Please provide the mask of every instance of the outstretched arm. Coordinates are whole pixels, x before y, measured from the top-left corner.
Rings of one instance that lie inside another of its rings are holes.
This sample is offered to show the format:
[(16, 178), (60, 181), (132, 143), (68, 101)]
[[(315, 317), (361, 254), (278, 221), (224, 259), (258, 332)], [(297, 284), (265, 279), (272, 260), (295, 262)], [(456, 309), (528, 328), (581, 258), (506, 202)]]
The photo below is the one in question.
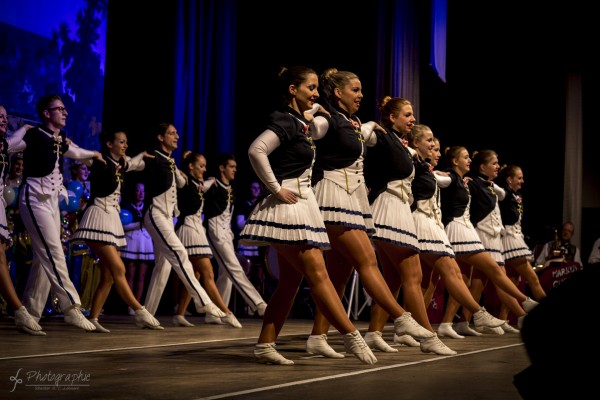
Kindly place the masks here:
[(64, 153), (66, 157), (78, 160), (95, 159), (102, 162), (102, 163), (107, 164), (100, 152), (92, 150), (83, 149), (73, 142), (70, 142), (68, 150)]
[(26, 144), (23, 140), (24, 135), (29, 129), (34, 127), (31, 125), (25, 124), (18, 129), (12, 134), (8, 137), (7, 136), (8, 150), (10, 152), (18, 152), (22, 151), (26, 148)]
[(505, 197), (506, 193), (504, 189), (499, 186), (495, 183), (493, 183), (493, 187), (495, 192), (496, 193), (499, 200), (503, 200)]

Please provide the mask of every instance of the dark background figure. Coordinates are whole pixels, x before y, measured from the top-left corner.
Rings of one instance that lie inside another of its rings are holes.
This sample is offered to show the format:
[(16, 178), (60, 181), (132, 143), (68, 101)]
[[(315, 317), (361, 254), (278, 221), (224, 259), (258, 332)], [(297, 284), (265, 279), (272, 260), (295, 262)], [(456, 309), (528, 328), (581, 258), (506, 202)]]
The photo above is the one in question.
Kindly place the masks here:
[(600, 278), (600, 268), (587, 268), (573, 274), (572, 277), (550, 292), (524, 319), (521, 334), (532, 365), (515, 375), (514, 384), (524, 400), (570, 398), (568, 399), (587, 398), (597, 389), (597, 372), (595, 368), (583, 367), (600, 357), (600, 346), (583, 344), (574, 346), (564, 344), (564, 332), (549, 327), (555, 326), (557, 319), (567, 315), (572, 322), (570, 328), (572, 332), (589, 332), (589, 325), (597, 310), (597, 284)]
[(236, 203), (232, 220), (232, 228), (235, 236), (234, 240), (234, 244), (240, 263), (247, 263), (248, 267), (247, 274), (250, 280), (267, 301), (271, 291), (270, 289), (273, 285), (272, 278), (265, 269), (265, 248), (238, 243), (239, 239), (239, 235), (255, 205), (260, 197), (263, 190), (262, 184), (257, 181), (252, 181), (247, 188), (247, 192)]

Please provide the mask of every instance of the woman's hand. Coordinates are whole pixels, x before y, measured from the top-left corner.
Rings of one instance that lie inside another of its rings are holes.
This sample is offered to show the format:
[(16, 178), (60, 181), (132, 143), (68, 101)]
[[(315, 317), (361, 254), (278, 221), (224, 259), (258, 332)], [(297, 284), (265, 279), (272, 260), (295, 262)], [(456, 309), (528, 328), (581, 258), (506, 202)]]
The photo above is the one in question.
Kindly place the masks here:
[(297, 199), (296, 194), (287, 189), (283, 188), (281, 188), (277, 194), (275, 194), (276, 198), (281, 201), (287, 204), (293, 204), (297, 203)]
[(378, 130), (386, 134), (387, 134), (387, 131), (381, 126), (377, 123), (374, 123), (374, 128), (372, 129), (377, 130)]
[(101, 153), (97, 151), (94, 151), (94, 154), (92, 158), (97, 160), (100, 161), (105, 164), (108, 163), (104, 159)]

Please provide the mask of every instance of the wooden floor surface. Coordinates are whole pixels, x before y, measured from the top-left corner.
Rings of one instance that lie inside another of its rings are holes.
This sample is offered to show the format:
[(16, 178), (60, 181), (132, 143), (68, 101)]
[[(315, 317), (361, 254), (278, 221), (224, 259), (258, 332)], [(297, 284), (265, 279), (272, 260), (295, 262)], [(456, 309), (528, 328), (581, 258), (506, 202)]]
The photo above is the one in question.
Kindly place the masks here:
[[(59, 317), (41, 320), (47, 336), (35, 337), (17, 332), (11, 320), (0, 320), (0, 339), (2, 343), (0, 358), (0, 399), (301, 399), (447, 399), (522, 399), (513, 384), (513, 376), (530, 364), (519, 334), (487, 335), (456, 340), (442, 338), (447, 345), (459, 353), (455, 356), (445, 357), (422, 353), (419, 348), (398, 347), (399, 353), (375, 353), (379, 363), (368, 367), (349, 354), (341, 361), (309, 356), (303, 347), (312, 325), (312, 320), (288, 319), (276, 347), (285, 357), (295, 361), (295, 366), (276, 366), (255, 364), (252, 353), (262, 322), (258, 317), (241, 318), (242, 329), (204, 324), (202, 315), (188, 317), (197, 326), (188, 328), (174, 327), (169, 316), (158, 316), (165, 330), (157, 331), (138, 329), (133, 322), (133, 316), (102, 316), (101, 324), (111, 330), (110, 334), (88, 333), (68, 325)], [(343, 342), (339, 333), (331, 331), (328, 337), (332, 347), (343, 352)], [(389, 323), (383, 337), (391, 343), (393, 332)], [(367, 328), (367, 322), (355, 321), (357, 328), (364, 334)]]

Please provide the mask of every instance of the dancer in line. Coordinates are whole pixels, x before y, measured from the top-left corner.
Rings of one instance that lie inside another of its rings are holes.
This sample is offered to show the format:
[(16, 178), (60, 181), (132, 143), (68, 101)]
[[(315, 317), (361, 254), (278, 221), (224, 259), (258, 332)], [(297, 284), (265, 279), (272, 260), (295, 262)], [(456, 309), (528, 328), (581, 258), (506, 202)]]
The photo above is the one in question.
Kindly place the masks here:
[[(215, 181), (205, 181), (203, 176), (206, 171), (206, 157), (196, 152), (186, 151), (183, 156), (182, 167), (184, 172), (187, 176), (187, 182), (185, 186), (178, 190), (178, 207), (180, 211), (176, 226), (176, 232), (185, 247), (197, 277), (211, 299), (226, 315), (222, 317), (212, 317), (221, 323), (230, 325), (235, 328), (241, 328), (242, 326), (233, 313), (222, 299), (215, 283), (213, 267), (211, 262), (212, 254), (202, 222), (202, 214), (204, 203), (204, 193)], [(183, 287), (177, 311), (173, 318), (173, 325), (188, 327), (195, 326), (185, 319), (185, 312), (191, 300), (191, 295)]]
[(318, 77), (312, 69), (305, 67), (282, 68), (279, 76), (278, 87), (283, 97), (282, 109), (272, 113), (268, 127), (250, 146), (249, 155), (254, 171), (271, 193), (256, 205), (240, 235), (241, 243), (252, 245), (271, 245), (277, 252), (280, 268), (280, 278), (264, 315), (262, 328), (254, 353), (257, 362), (284, 365), (294, 365), (293, 361), (285, 358), (275, 348), (275, 342), (288, 316), (303, 278), (307, 278), (313, 299), (322, 313), (343, 336), (346, 351), (353, 354), (364, 364), (375, 364), (377, 360), (347, 315), (326, 270), (322, 249), (329, 249), (329, 241), (310, 182), (315, 158), (313, 135), (319, 135), (321, 131), (317, 119), (326, 126), (326, 122), (322, 117), (314, 118), (314, 112), (323, 109), (314, 103), (318, 96)]
[[(8, 227), (5, 209), (7, 206), (4, 196), (0, 196), (0, 202), (3, 206), (0, 212), (0, 293), (9, 305), (14, 310), (15, 324), (18, 330), (33, 335), (42, 336), (46, 335), (42, 328), (31, 316), (18, 297), (10, 275), (8, 263), (6, 256), (7, 245), (10, 241), (10, 234)], [(24, 136), (26, 130), (32, 128), (32, 126), (24, 125), (8, 139), (7, 132), (8, 123), (7, 112), (4, 106), (0, 104), (0, 187), (4, 188), (5, 186), (9, 168), (9, 153), (12, 149), (14, 145), (14, 141), (18, 140)]]
[[(407, 99), (386, 97), (380, 101), (381, 122), (386, 132), (376, 131), (376, 144), (369, 148), (365, 162), (365, 174), (376, 232), (372, 235), (385, 280), (394, 296), (398, 297), (401, 286), (403, 294), (404, 307), (409, 310), (419, 324), (433, 333), (431, 337), (424, 339), (418, 344), (423, 352), (431, 352), (442, 355), (453, 355), (457, 353), (447, 347), (436, 335), (429, 321), (421, 288), (422, 272), (419, 256), (419, 240), (416, 227), (411, 212), (411, 204), (414, 205), (411, 184), (415, 176), (415, 151), (408, 146), (406, 136), (414, 125), (415, 119), (412, 105)], [(371, 348), (386, 352), (398, 352), (382, 339), (382, 331), (389, 316), (376, 302), (371, 309), (371, 321), (365, 340)], [(409, 345), (415, 340), (409, 335), (395, 336), (396, 342), (403, 342)]]
[[(219, 154), (217, 161), (218, 173), (213, 185), (205, 192), (204, 224), (206, 228), (208, 241), (214, 257), (219, 267), (216, 285), (225, 304), (229, 305), (233, 286), (238, 291), (252, 312), (256, 312), (259, 316), (263, 316), (267, 305), (261, 295), (246, 274), (235, 252), (234, 241), (235, 236), (232, 229), (232, 221), (235, 198), (232, 185), (237, 169), (237, 163), (234, 156), (228, 153)], [(206, 323), (223, 323), (220, 319), (207, 315), (205, 319)]]
[(63, 183), (63, 165), (64, 157), (81, 160), (96, 159), (100, 162), (106, 162), (98, 151), (87, 150), (80, 147), (68, 139), (64, 130), (68, 113), (60, 96), (52, 94), (39, 99), (36, 108), (41, 124), (35, 128), (29, 129), (15, 147), (15, 151), (23, 151), (24, 167), (24, 181), (19, 193), (19, 209), (25, 227), (31, 238), (33, 253), (32, 265), (23, 297), (23, 303), (34, 318), (40, 319), (51, 288), (58, 299), (60, 307), (64, 314), (65, 322), (88, 331), (95, 331), (95, 326), (87, 320), (81, 311), (81, 299), (70, 278), (61, 239), (61, 227), (59, 202), (60, 197), (69, 198)]
[(186, 182), (186, 178), (177, 167), (175, 161), (170, 155), (177, 147), (179, 136), (174, 125), (169, 123), (162, 123), (156, 129), (154, 139), (154, 149), (151, 153), (155, 158), (145, 158), (144, 183), (151, 203), (144, 216), (144, 225), (153, 239), (156, 264), (153, 271), (146, 297), (146, 307), (151, 314), (155, 314), (170, 274), (171, 268), (173, 268), (194, 300), (197, 312), (211, 314), (217, 317), (223, 317), (227, 315), (214, 304), (195, 276), (187, 251), (175, 232), (173, 218), (179, 215), (177, 200), (177, 187), (183, 187)]
[[(442, 217), (448, 237), (461, 267), (465, 280), (470, 274), (468, 270), (472, 267), (482, 273), (493, 282), (496, 287), (502, 290), (517, 300), (513, 305), (513, 310), (518, 317), (522, 317), (536, 306), (537, 302), (531, 299), (520, 291), (508, 277), (500, 265), (485, 248), (471, 220), (470, 211), (471, 196), (470, 191), (471, 184), (465, 182), (466, 174), (470, 170), (471, 160), (467, 149), (461, 146), (455, 146), (448, 149), (446, 153), (446, 165), (450, 166), (449, 170), (451, 180), (450, 185), (442, 190)], [(469, 327), (470, 314), (468, 310), (463, 310), (463, 321), (459, 322), (453, 332), (451, 327), (447, 330), (449, 335), (456, 336), (465, 335), (481, 335)], [(455, 299), (449, 298), (443, 320), (445, 324), (451, 323), (459, 307)], [(487, 189), (491, 196), (491, 190)], [(476, 295), (472, 296), (477, 299)]]
[[(374, 145), (376, 140), (373, 130), (382, 128), (374, 122), (370, 122), (361, 127), (361, 122), (356, 115), (363, 97), (361, 81), (355, 73), (330, 68), (320, 75), (324, 96), (324, 106), (331, 115), (324, 118), (327, 124), (326, 135), (316, 140), (317, 154), (312, 180), (315, 184), (315, 195), (320, 208), (332, 248), (326, 254), (327, 269), (340, 298), (352, 273), (356, 270), (367, 293), (394, 321), (394, 330), (399, 337), (407, 333), (417, 339), (433, 338), (434, 333), (421, 326), (396, 300), (381, 273), (370, 237), (375, 231), (363, 173), (365, 153), (368, 145)], [(307, 352), (333, 358), (344, 357), (332, 349), (327, 342), (327, 334), (330, 323), (317, 307), (313, 328), (306, 345)]]
[(111, 332), (101, 325), (98, 319), (114, 282), (116, 290), (125, 303), (134, 310), (136, 326), (154, 329), (163, 329), (158, 321), (138, 302), (127, 281), (125, 266), (118, 249), (126, 244), (125, 236), (119, 214), (120, 210), (119, 204), (125, 173), (129, 171), (141, 170), (144, 166), (143, 157), (148, 157), (147, 153), (143, 152), (132, 158), (125, 155), (128, 146), (127, 137), (124, 132), (103, 132), (100, 136), (103, 158), (108, 162), (104, 163), (93, 163), (90, 176), (91, 186), (91, 195), (81, 221), (71, 240), (82, 240), (99, 259), (102, 267), (100, 282), (93, 296), (90, 314), (90, 320), (96, 328), (96, 332), (107, 333)]

